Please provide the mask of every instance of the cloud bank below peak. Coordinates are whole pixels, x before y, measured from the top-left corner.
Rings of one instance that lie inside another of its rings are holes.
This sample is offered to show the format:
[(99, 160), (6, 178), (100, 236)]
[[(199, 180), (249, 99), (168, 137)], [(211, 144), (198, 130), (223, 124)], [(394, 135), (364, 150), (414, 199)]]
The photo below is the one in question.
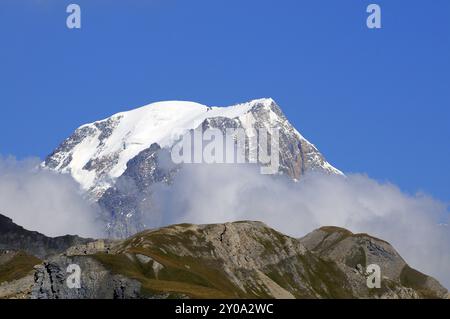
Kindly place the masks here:
[(97, 221), (98, 211), (96, 205), (88, 202), (80, 192), (79, 185), (69, 176), (52, 172), (48, 170), (43, 170), (39, 168), (40, 161), (37, 157), (19, 161), (12, 157), (0, 157), (0, 213), (9, 217), (17, 224), (29, 230), (38, 231), (48, 236), (59, 236), (68, 234), (79, 235), (85, 237), (101, 237), (103, 233), (103, 226)]

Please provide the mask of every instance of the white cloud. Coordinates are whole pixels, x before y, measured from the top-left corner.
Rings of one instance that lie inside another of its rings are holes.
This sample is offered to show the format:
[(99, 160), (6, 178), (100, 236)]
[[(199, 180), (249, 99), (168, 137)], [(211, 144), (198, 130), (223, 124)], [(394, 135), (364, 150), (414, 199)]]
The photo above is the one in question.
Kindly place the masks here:
[(450, 229), (439, 224), (448, 223), (449, 217), (448, 207), (443, 203), (423, 194), (407, 195), (394, 185), (387, 183), (380, 183), (364, 175), (351, 175), (346, 177), (309, 174), (298, 183), (282, 178), (277, 178), (260, 175), (257, 169), (242, 166), (186, 165), (177, 175), (174, 184), (169, 188), (159, 184), (154, 196), (159, 208), (159, 219), (152, 213), (152, 220), (162, 220), (164, 224), (185, 222), (196, 223), (211, 223), (241, 220), (260, 220), (281, 231), (295, 237), (300, 237), (321, 226), (332, 225), (343, 227), (355, 232), (368, 233), (388, 241), (395, 247), (411, 266), (437, 278), (446, 286), (450, 288)]
[(96, 207), (83, 198), (79, 191), (79, 187), (70, 176), (53, 173), (49, 171), (38, 169), (39, 159), (30, 159), (18, 161), (13, 158), (0, 158), (0, 213), (13, 219), (15, 223), (27, 229), (41, 232), (48, 236), (56, 236), (70, 234), (75, 234), (87, 237), (96, 237), (102, 235), (102, 225), (96, 221), (97, 213)]

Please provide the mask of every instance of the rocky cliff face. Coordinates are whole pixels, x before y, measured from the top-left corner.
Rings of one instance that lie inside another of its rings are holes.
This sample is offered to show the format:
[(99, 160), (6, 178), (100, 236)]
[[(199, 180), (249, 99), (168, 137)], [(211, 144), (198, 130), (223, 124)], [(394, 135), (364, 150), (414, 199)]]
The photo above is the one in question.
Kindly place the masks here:
[[(35, 267), (34, 284), (31, 290), (31, 299), (129, 299), (140, 297), (141, 283), (138, 281), (112, 272), (94, 258), (87, 256), (73, 256), (61, 255), (50, 259), (42, 264)], [(78, 289), (67, 286), (67, 279), (69, 275), (67, 267), (74, 264), (78, 265), (82, 269), (81, 276), (82, 287)]]
[[(35, 298), (262, 298), (444, 298), (448, 292), (436, 280), (409, 267), (390, 244), (365, 234), (353, 234), (346, 230), (332, 227), (319, 229), (299, 240), (282, 234), (259, 222), (245, 222), (208, 225), (183, 224), (142, 232), (125, 240), (115, 241), (98, 241), (72, 247), (64, 253), (51, 257), (34, 268), (34, 282), (29, 296)], [(379, 264), (382, 276), (380, 288), (369, 288), (367, 284), (368, 273), (364, 269), (370, 263)], [(81, 289), (69, 289), (66, 283), (68, 276), (67, 267), (75, 263), (81, 268)]]

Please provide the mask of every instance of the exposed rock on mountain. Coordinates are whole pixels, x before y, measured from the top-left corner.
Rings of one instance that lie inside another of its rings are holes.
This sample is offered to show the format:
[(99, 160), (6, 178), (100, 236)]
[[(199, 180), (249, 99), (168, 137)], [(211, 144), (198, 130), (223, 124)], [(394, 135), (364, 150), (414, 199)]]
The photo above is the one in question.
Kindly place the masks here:
[(361, 285), (358, 279), (362, 277), (357, 274), (364, 273), (367, 265), (374, 264), (380, 266), (383, 278), (381, 290), (386, 297), (398, 297), (402, 298), (415, 297), (430, 298), (445, 297), (447, 290), (443, 287), (433, 278), (425, 275), (411, 268), (391, 245), (385, 241), (366, 234), (354, 234), (345, 229), (334, 227), (322, 227), (299, 240), (305, 247), (316, 255), (325, 260), (333, 260), (348, 278), (353, 290), (359, 293), (365, 293), (358, 290)]
[[(140, 295), (141, 285), (139, 281), (112, 272), (106, 268), (94, 258), (83, 256), (72, 256), (60, 255), (51, 259), (36, 267), (34, 278), (34, 284), (31, 295), (31, 299), (125, 299), (138, 298)], [(71, 288), (65, 283), (68, 276), (67, 267), (72, 264), (77, 264), (82, 270), (82, 287), (78, 289)]]

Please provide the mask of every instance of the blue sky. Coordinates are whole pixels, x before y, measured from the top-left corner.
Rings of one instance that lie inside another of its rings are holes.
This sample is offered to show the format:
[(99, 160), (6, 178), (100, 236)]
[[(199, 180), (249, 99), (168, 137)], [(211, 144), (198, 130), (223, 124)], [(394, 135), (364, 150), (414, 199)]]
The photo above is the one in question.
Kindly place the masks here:
[[(273, 97), (294, 125), (323, 152), (329, 161), (344, 172), (363, 172), (381, 181), (390, 181), (409, 192), (423, 191), (448, 202), (450, 198), (450, 3), (446, 0), (421, 1), (307, 0), (256, 0), (132, 0), (128, 1), (0, 0), (0, 154), (24, 158), (30, 156), (46, 156), (79, 125), (109, 116), (114, 113), (160, 100), (191, 100), (210, 105), (227, 105), (261, 97)], [(370, 31), (365, 25), (367, 5), (373, 2), (381, 4), (383, 29)], [(82, 7), (82, 30), (66, 29), (66, 5), (76, 3)]]

